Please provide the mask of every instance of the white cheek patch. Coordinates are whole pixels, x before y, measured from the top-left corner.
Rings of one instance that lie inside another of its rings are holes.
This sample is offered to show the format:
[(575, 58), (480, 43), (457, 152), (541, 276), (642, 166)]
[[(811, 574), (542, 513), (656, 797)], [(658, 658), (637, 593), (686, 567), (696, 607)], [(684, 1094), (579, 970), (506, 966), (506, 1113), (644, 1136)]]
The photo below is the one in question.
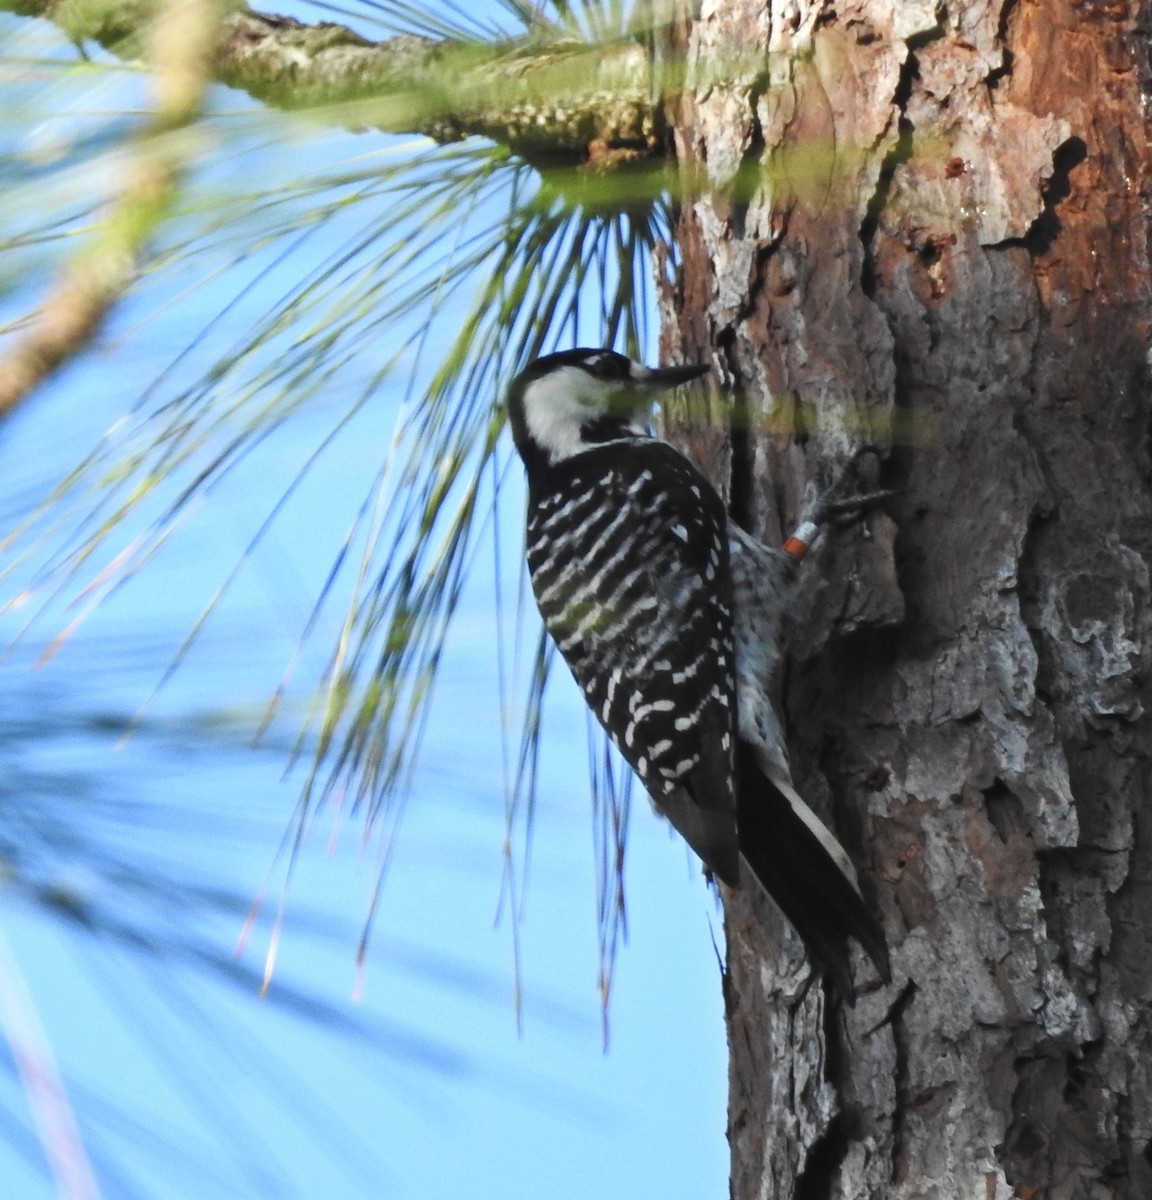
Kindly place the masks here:
[(579, 368), (569, 366), (550, 373), (528, 385), (524, 394), (524, 411), (529, 434), (553, 461), (559, 461), (587, 448), (581, 437), (581, 427), (585, 422), (606, 410), (610, 392), (607, 386)]

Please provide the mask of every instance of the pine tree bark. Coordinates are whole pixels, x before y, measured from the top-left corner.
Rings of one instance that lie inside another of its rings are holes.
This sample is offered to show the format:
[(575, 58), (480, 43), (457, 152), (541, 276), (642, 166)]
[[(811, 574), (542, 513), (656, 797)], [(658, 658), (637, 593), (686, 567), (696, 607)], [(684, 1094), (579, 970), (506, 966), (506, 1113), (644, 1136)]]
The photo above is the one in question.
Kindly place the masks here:
[[(653, 155), (667, 130), (683, 172), (675, 282), (664, 299), (666, 350), (716, 364), (716, 378), (738, 401), (728, 436), (684, 430), (694, 454), (728, 492), (735, 513), (768, 542), (781, 539), (807, 487), (829, 480), (859, 444), (875, 443), (877, 480), (900, 493), (860, 530), (830, 538), (809, 577), (786, 684), (795, 777), (854, 853), (889, 933), (896, 979), (882, 988), (859, 958), (860, 1002), (847, 1011), (812, 979), (798, 941), (766, 902), (726, 894), (733, 1196), (738, 1200), (1145, 1200), (1152, 1195), (1152, 734), (1147, 713), (1152, 525), (1148, 358), (1152, 321), (1149, 9), (1130, 0), (708, 0), (678, 27), (690, 74), (666, 115), (652, 112), (646, 72), (619, 115), (596, 93), (546, 135), (547, 151), (583, 163), (602, 142), (620, 153)], [(383, 77), (442, 54), (434, 45), (371, 46), (347, 32), (236, 12), (216, 73), (277, 103), (380, 91)], [(146, 20), (151, 6), (11, 0), (0, 7), (41, 14), (117, 46)], [(435, 136), (482, 131), (528, 154), (521, 131), (541, 115), (521, 102), (512, 117), (431, 113)], [(637, 47), (622, 46), (622, 74), (630, 79)]]
[(695, 450), (730, 488), (733, 507), (765, 540), (779, 540), (803, 490), (868, 439), (884, 447), (883, 483), (900, 494), (862, 530), (829, 539), (800, 623), (786, 692), (795, 772), (852, 849), (888, 928), (896, 980), (882, 988), (859, 957), (860, 1003), (847, 1011), (811, 980), (793, 934), (743, 894), (726, 895), (733, 1197), (807, 1200), (1101, 1200), (1152, 1196), (1152, 809), (1149, 805), (1149, 554), (1152, 549), (1148, 408), (1150, 182), (1148, 12), (1141, 4), (1030, 0), (960, 4), (711, 0), (684, 29), (690, 84), (671, 120), (686, 178), (708, 181), (683, 201), (677, 232), (683, 267), (665, 306), (667, 349), (714, 360), (719, 380), (742, 398), (750, 420)]

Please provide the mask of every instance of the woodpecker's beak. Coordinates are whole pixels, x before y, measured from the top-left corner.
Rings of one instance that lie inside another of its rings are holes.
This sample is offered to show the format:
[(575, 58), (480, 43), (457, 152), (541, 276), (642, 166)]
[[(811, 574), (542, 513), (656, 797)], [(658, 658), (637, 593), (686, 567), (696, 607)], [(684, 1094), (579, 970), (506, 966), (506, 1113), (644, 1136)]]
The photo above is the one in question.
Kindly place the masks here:
[(706, 364), (695, 364), (660, 368), (651, 368), (639, 366), (633, 368), (633, 381), (647, 390), (668, 390), (709, 373), (711, 367)]

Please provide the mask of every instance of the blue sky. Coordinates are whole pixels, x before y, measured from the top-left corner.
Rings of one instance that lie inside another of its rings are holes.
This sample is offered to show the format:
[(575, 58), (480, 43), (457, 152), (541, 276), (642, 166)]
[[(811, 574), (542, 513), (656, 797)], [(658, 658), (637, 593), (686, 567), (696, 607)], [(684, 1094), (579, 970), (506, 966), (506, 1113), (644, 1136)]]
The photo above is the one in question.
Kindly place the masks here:
[[(67, 591), (6, 659), (0, 753), (12, 803), (95, 843), (108, 855), (142, 856), (173, 877), (172, 909), (150, 900), (150, 911), (58, 845), (35, 869), (38, 888), (0, 887), (0, 923), (61, 1070), (105, 1196), (501, 1197), (698, 1197), (726, 1194), (726, 1062), (717, 958), (720, 914), (685, 851), (636, 796), (626, 869), (630, 939), (620, 955), (610, 1011), (610, 1051), (602, 1053), (585, 713), (569, 677), (558, 672), (550, 699), (520, 956), (525, 993), (523, 1032), (516, 1030), (511, 922), (497, 923), (505, 828), (490, 556), (484, 554), (443, 666), (434, 712), (384, 891), (360, 1002), (354, 1002), (356, 945), (379, 859), (354, 816), (322, 811), (311, 825), (292, 885), (274, 985), (328, 1004), (322, 1019), (304, 1019), (223, 972), (242, 933), (244, 907), (261, 889), (301, 789), (300, 771), (283, 778), (288, 746), (306, 698), (300, 694), (260, 749), (247, 740), (288, 659), (345, 527), (382, 461), (398, 398), (385, 390), (289, 504), (202, 639), (124, 742), (121, 729), (148, 697), (205, 601), (242, 553), (254, 526), (346, 398), (321, 392), (250, 465), (219, 486), (150, 566), (95, 613), (49, 665), (32, 669), (46, 642), (68, 618)], [(215, 282), (185, 295), (181, 278), (162, 279), (128, 301), (103, 343), (0, 429), (0, 510), (11, 520), (100, 436), (235, 293), (236, 273), (259, 264), (222, 264)], [(44, 895), (111, 907), (121, 917), (217, 948), (213, 965), (144, 954), (93, 936)], [(0, 1150), (4, 1194), (35, 1200), (55, 1195), (28, 1118), (25, 1096), (7, 1064), (0, 1104), (10, 1151)], [(277, 298), (286, 274), (304, 274), (338, 241), (333, 229), (254, 288), (230, 324)], [(322, 132), (289, 147), (297, 164), (369, 153), (383, 138)], [(211, 165), (223, 187), (276, 166), (231, 142)], [(205, 912), (181, 907), (179, 887), (211, 881), (237, 899)], [(299, 677), (322, 664), (336, 629), (333, 617), (314, 634)], [(503, 511), (504, 545), (516, 550), (520, 519), (515, 477)], [(265, 930), (259, 930), (242, 965), (259, 974)], [(0, 619), (5, 643), (22, 630), (27, 610)], [(75, 80), (77, 112), (92, 108), (91, 79)], [(51, 104), (70, 100), (68, 80), (55, 83)]]

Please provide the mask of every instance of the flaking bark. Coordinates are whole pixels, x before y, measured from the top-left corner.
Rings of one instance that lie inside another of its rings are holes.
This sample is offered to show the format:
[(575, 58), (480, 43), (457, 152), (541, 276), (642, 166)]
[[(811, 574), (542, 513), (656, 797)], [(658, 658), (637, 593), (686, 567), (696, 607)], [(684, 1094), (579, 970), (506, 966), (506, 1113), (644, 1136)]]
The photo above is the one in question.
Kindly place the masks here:
[[(685, 438), (748, 525), (771, 542), (783, 536), (806, 487), (825, 482), (864, 440), (886, 452), (882, 483), (900, 489), (888, 512), (826, 544), (798, 628), (787, 693), (797, 784), (852, 848), (889, 931), (896, 981), (881, 989), (859, 961), (860, 1004), (845, 1013), (811, 979), (799, 944), (766, 903), (736, 893), (725, 896), (729, 957), (725, 986), (731, 1052), (733, 1196), (795, 1200), (1145, 1200), (1152, 1192), (1152, 731), (1147, 713), (1152, 506), (1148, 416), (1150, 142), (1145, 112), (1149, 12), (1146, 3), (994, 0), (969, 4), (878, 1), (710, 0), (678, 27), (690, 74), (666, 121), (653, 106), (649, 66), (638, 46), (622, 43), (616, 74), (562, 95), (544, 48), (515, 46), (496, 56), (513, 79), (536, 78), (517, 101), (491, 104), (492, 61), (445, 60), (478, 51), (404, 38), (373, 46), (346, 30), (236, 11), (226, 22), (216, 76), (276, 104), (362, 102), (338, 117), (448, 139), (481, 132), (540, 161), (588, 161), (594, 144), (658, 156), (667, 127), (683, 172), (676, 287), (665, 296), (665, 349), (710, 362), (736, 404), (729, 431), (694, 430)], [(8, 0), (12, 10), (50, 16), (79, 36), (130, 49), (149, 9)], [(440, 87), (448, 77), (476, 78), (479, 103)]]
[[(1149, 554), (1152, 550), (1147, 362), (1152, 304), (1147, 244), (1151, 158), (1141, 85), (1148, 79), (1146, 6), (1125, 3), (795, 4), (726, 0), (706, 5), (688, 29), (690, 88), (673, 131), (689, 179), (705, 171), (710, 184), (684, 201), (677, 233), (684, 267), (666, 306), (666, 338), (713, 362), (751, 421), (705, 449), (747, 522), (770, 541), (781, 537), (804, 489), (864, 440), (888, 449), (883, 483), (901, 490), (885, 517), (824, 547), (828, 581), (805, 608), (787, 692), (799, 784), (836, 824), (872, 883), (893, 946), (894, 986), (878, 989), (860, 959), (861, 1002), (846, 1013), (811, 982), (794, 936), (739, 893), (726, 895), (733, 1197), (781, 1200), (1134, 1200), (1152, 1195), (1152, 833), (1149, 799)], [(709, 64), (743, 55), (744, 69), (718, 81)]]

